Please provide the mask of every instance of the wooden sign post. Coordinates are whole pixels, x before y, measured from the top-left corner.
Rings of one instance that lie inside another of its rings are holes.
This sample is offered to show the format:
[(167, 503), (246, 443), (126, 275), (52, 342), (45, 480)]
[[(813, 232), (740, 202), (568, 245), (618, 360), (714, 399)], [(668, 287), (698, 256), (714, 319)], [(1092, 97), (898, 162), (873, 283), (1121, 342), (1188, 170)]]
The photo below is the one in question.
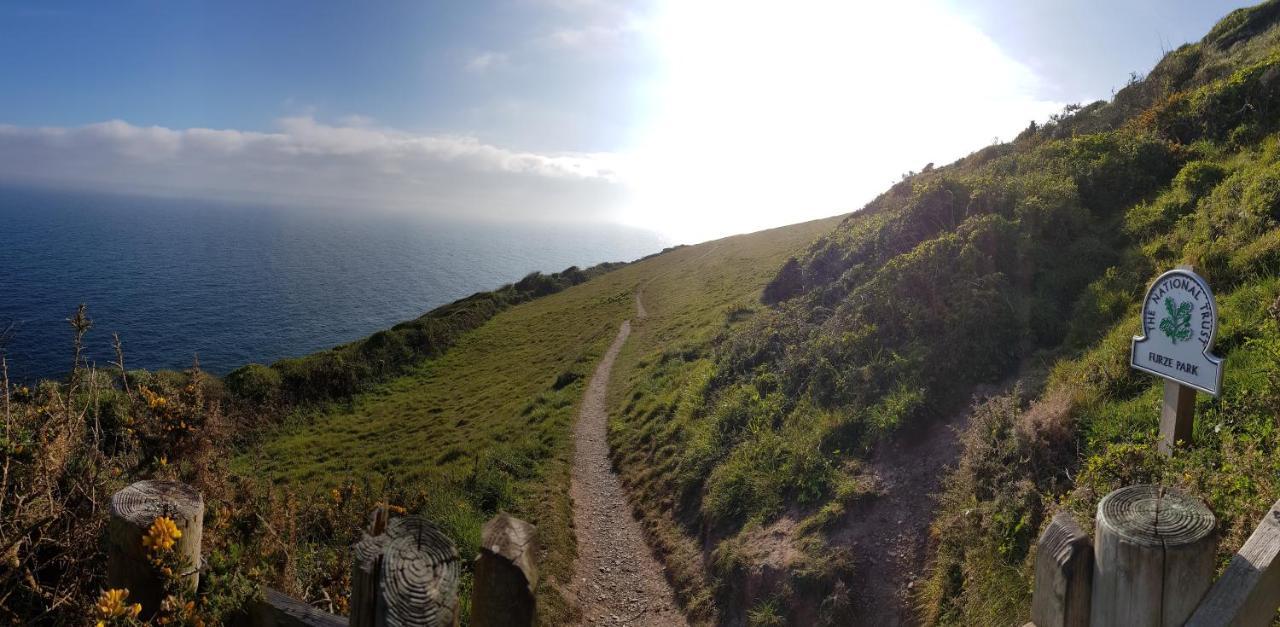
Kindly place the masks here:
[(1221, 358), (1210, 353), (1218, 326), (1216, 302), (1206, 282), (1188, 266), (1180, 266), (1161, 275), (1149, 287), (1142, 307), (1142, 334), (1132, 338), (1131, 367), (1166, 379), (1160, 421), (1160, 452), (1170, 456), (1178, 443), (1191, 444), (1196, 391), (1202, 391), (1216, 396), (1220, 394), (1223, 371)]

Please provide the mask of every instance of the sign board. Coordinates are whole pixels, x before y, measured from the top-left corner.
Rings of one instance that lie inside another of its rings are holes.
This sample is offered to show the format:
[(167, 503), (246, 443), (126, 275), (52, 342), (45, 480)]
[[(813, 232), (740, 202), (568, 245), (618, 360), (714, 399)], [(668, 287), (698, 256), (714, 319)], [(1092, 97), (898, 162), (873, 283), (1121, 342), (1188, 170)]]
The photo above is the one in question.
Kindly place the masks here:
[(1155, 280), (1147, 291), (1142, 310), (1142, 335), (1133, 337), (1131, 357), (1132, 367), (1216, 396), (1220, 394), (1222, 377), (1222, 359), (1210, 353), (1218, 326), (1218, 315), (1213, 295), (1204, 279), (1191, 270), (1178, 268), (1164, 273)]

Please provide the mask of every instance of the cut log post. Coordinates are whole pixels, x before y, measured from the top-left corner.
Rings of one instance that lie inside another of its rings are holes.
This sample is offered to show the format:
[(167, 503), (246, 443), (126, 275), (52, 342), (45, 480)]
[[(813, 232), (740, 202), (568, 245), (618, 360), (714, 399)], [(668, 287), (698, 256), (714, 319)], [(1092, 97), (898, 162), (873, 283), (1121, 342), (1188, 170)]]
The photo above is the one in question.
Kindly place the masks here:
[(165, 579), (150, 562), (148, 550), (143, 544), (143, 538), (157, 518), (166, 517), (173, 520), (181, 535), (170, 550), (179, 555), (184, 570), (178, 574), (187, 590), (194, 591), (198, 583), (204, 503), (200, 493), (188, 485), (170, 481), (145, 480), (133, 484), (112, 495), (106, 541), (108, 557), (106, 585), (110, 588), (123, 588), (129, 590), (128, 601), (142, 604), (142, 618), (148, 618), (158, 610), (164, 594)]
[(1280, 500), (1270, 509), (1254, 532), (1230, 562), (1223, 574), (1212, 587), (1188, 622), (1188, 627), (1251, 626), (1265, 627), (1272, 624), (1280, 604)]
[(537, 553), (536, 528), (532, 525), (503, 513), (488, 521), (483, 527), (480, 553), (476, 562), (471, 608), (471, 624), (476, 627), (498, 627), (503, 626), (520, 627), (533, 625), (535, 613), (535, 592), (538, 580), (538, 574), (535, 559)]
[(374, 536), (367, 535), (353, 547), (353, 568), (351, 614), (351, 625), (446, 627), (457, 623), (459, 613), (457, 591), (461, 564), (457, 550), (449, 538), (431, 524), (417, 517), (391, 519), (381, 534)]
[(1051, 521), (1039, 538), (1036, 561), (1035, 582), (1032, 604), (1032, 622), (1038, 627), (1088, 627), (1090, 618), (1091, 584), (1093, 573), (1093, 549), (1089, 538), (1068, 512), (1060, 512)]
[(1090, 624), (1096, 627), (1169, 627), (1180, 626), (1188, 619), (1209, 586), (1214, 572), (1216, 540), (1214, 515), (1202, 502), (1175, 489), (1149, 485), (1134, 485), (1114, 491), (1100, 501), (1097, 510)]

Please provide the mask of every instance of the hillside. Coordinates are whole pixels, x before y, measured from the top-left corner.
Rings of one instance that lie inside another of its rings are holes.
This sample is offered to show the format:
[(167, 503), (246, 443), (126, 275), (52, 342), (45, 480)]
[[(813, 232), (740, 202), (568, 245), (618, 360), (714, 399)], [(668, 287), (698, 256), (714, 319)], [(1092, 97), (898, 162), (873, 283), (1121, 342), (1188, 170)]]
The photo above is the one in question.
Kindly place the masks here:
[[(637, 338), (712, 337), (753, 305), (774, 268), (836, 224), (834, 218), (674, 249), (610, 271), (585, 283), (508, 309), (464, 336), (442, 357), (424, 362), (408, 373), (322, 412), (303, 417), (265, 439), (235, 466), (242, 475), (263, 477), (285, 491), (394, 492), (411, 511), (427, 514), (458, 541), (462, 554), (475, 553), (481, 523), (502, 508), (538, 524), (544, 553), (540, 566), (553, 584), (541, 588), (546, 619), (557, 625), (576, 611), (562, 599), (575, 554), (567, 478), (573, 451), (570, 433), (588, 377), (621, 324), (635, 313), (635, 294), (640, 293), (649, 316), (633, 322)], [(331, 553), (346, 546), (341, 538), (319, 538), (293, 555), (341, 577), (340, 556)], [(315, 596), (315, 580), (290, 582), (299, 595)], [(330, 594), (346, 594), (335, 580)]]
[[(1068, 510), (1087, 528), (1099, 497), (1136, 481), (1174, 484), (1206, 500), (1219, 520), (1223, 563), (1280, 493), (1280, 151), (1280, 0), (1228, 15), (1199, 42), (1180, 47), (1106, 101), (1076, 107), (951, 164), (911, 174), (853, 214), (673, 249), (630, 264), (540, 276), (466, 300), (351, 345), (270, 366), (247, 366), (222, 381), (199, 371), (146, 373), (95, 369), (79, 360), (68, 381), (5, 387), (0, 547), (7, 551), (0, 582), (23, 582), (0, 602), (0, 616), (76, 620), (91, 613), (101, 578), (95, 536), (102, 528), (101, 497), (138, 478), (177, 478), (200, 487), (210, 505), (205, 526), (209, 582), (200, 611), (224, 617), (262, 582), (341, 614), (350, 587), (347, 549), (377, 502), (424, 515), (440, 525), (467, 555), (475, 553), (481, 521), (503, 509), (540, 527), (541, 620), (556, 625), (583, 617), (570, 582), (577, 554), (570, 487), (574, 428), (589, 381), (611, 345), (606, 395), (608, 452), (680, 604), (692, 623), (1021, 625), (1027, 620), (1035, 538), (1051, 515)], [(1141, 295), (1152, 278), (1177, 264), (1193, 264), (1215, 289), (1222, 320), (1215, 351), (1226, 358), (1224, 394), (1197, 400), (1196, 441), (1167, 459), (1155, 452), (1160, 382), (1127, 366)], [(71, 319), (78, 335), (90, 328), (82, 312)]]
[[(1028, 615), (1032, 543), (1049, 515), (1063, 507), (1078, 514), (1086, 529), (1098, 498), (1125, 483), (1156, 480), (1179, 485), (1208, 500), (1225, 528), (1224, 559), (1275, 499), (1276, 410), (1280, 408), (1280, 302), (1280, 136), (1280, 4), (1269, 2), (1225, 17), (1201, 42), (1174, 49), (1144, 78), (1133, 80), (1110, 101), (1071, 107), (1045, 124), (1033, 123), (1012, 142), (985, 148), (952, 164), (907, 176), (780, 269), (763, 293), (767, 305), (712, 342), (686, 337), (647, 344), (618, 398), (615, 455), (668, 556), (687, 604), (698, 615), (730, 623), (905, 622), (975, 625), (1022, 624)], [(1195, 264), (1216, 289), (1223, 322), (1216, 349), (1228, 359), (1224, 396), (1199, 399), (1196, 444), (1165, 463), (1154, 452), (1161, 384), (1127, 368), (1127, 354), (1142, 290), (1160, 272), (1181, 263)], [(937, 464), (940, 455), (954, 468), (943, 483), (903, 484), (903, 465)], [(932, 535), (891, 544), (882, 527), (929, 526)], [(905, 497), (895, 490), (941, 491), (937, 503), (927, 493)], [(947, 448), (948, 431), (966, 425), (959, 441)], [(928, 572), (902, 572), (927, 564)]]
[[(345, 613), (350, 592), (349, 550), (376, 504), (428, 517), (454, 539), (463, 555), (475, 554), (482, 522), (502, 509), (539, 525), (542, 620), (553, 625), (579, 615), (564, 593), (576, 558), (568, 484), (573, 452), (571, 432), (588, 377), (621, 324), (635, 313), (639, 295), (651, 314), (634, 326), (673, 336), (710, 337), (751, 309), (775, 268), (836, 224), (829, 219), (664, 251), (636, 262), (531, 276), (493, 292), (477, 294), (357, 342), (269, 366), (249, 365), (221, 380), (200, 370), (146, 372), (94, 367), (76, 353), (76, 368), (67, 379), (27, 387), (3, 381), (4, 432), (0, 433), (0, 544), (7, 551), (0, 582), (22, 575), (14, 589), (0, 597), (0, 615), (21, 622), (34, 616), (60, 624), (95, 615), (104, 575), (99, 541), (107, 520), (101, 499), (139, 478), (177, 479), (199, 488), (206, 501), (204, 550), (207, 566), (193, 615), (169, 616), (177, 622), (233, 620), (260, 584), (271, 585), (330, 612)], [(73, 318), (75, 348), (94, 325), (83, 307)], [(463, 572), (464, 620), (471, 572)]]

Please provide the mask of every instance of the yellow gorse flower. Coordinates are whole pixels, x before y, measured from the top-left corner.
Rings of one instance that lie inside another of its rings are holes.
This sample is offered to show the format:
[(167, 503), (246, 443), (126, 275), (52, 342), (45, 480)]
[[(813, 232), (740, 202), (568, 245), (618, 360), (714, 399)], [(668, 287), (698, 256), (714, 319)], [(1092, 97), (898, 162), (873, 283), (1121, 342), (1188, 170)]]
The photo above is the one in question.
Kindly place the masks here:
[(166, 398), (153, 392), (144, 386), (140, 390), (143, 396), (146, 400), (149, 407), (153, 409), (164, 406), (167, 402)]
[(182, 533), (177, 527), (174, 521), (167, 517), (157, 517), (143, 538), (143, 546), (153, 551), (162, 551), (171, 549), (177, 540), (182, 537)]
[(390, 503), (379, 502), (375, 503), (375, 507), (384, 507), (391, 513), (402, 515), (408, 511), (404, 507)]
[(141, 605), (137, 603), (131, 604), (124, 604), (128, 594), (128, 589), (108, 589), (101, 593), (95, 607), (101, 618), (110, 618), (127, 617), (136, 618), (141, 612)]

